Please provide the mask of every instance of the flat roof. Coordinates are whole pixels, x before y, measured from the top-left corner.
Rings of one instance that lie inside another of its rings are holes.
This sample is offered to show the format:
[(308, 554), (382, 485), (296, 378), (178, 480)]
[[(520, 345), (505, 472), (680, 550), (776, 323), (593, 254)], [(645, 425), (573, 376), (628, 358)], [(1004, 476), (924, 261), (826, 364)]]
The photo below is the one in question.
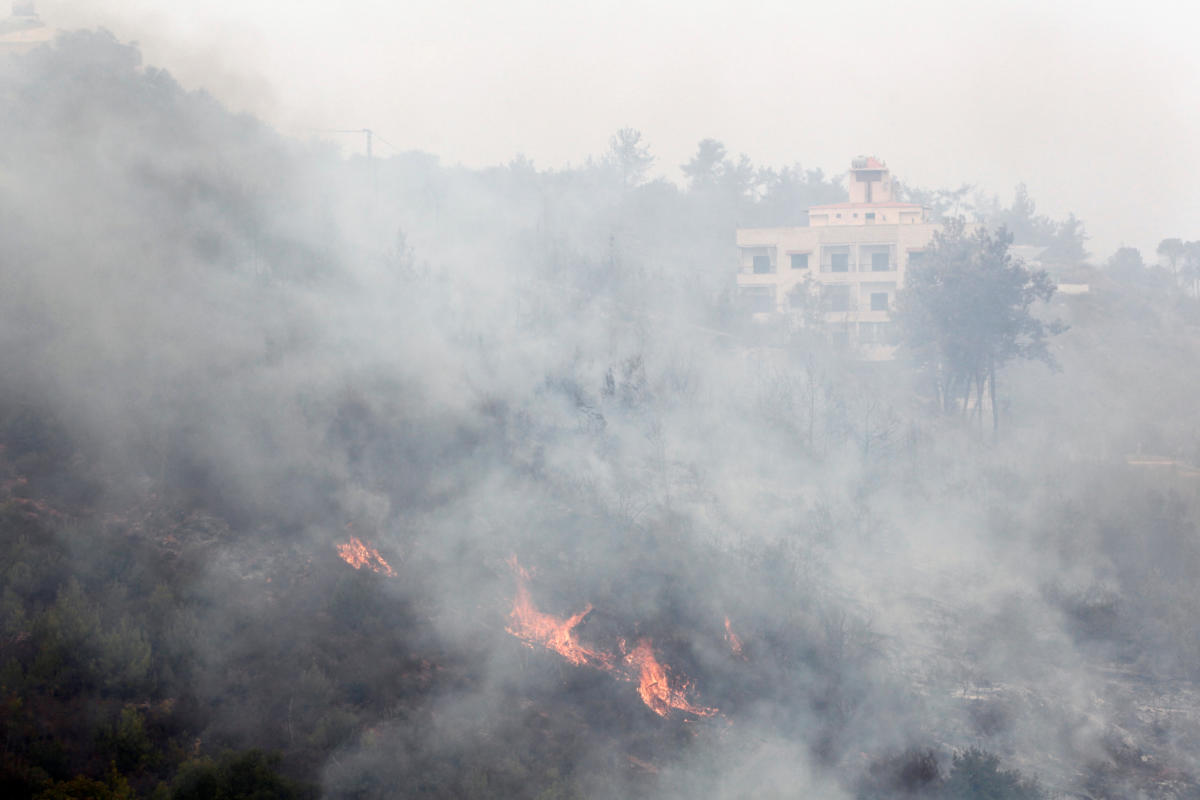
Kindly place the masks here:
[(18, 44), (22, 45), (39, 44), (51, 41), (54, 37), (55, 32), (50, 28), (40, 25), (36, 27), (20, 29), (9, 32), (0, 31), (0, 45)]
[(809, 208), (809, 212), (827, 209), (860, 209), (864, 208), (868, 209), (875, 208), (883, 209), (894, 208), (901, 208), (920, 209), (924, 207), (920, 204), (895, 202), (845, 202), (843, 203), (827, 204), (815, 206)]
[(852, 160), (852, 170), (877, 170), (886, 169), (886, 165), (874, 156), (869, 156), (865, 157), (860, 157)]

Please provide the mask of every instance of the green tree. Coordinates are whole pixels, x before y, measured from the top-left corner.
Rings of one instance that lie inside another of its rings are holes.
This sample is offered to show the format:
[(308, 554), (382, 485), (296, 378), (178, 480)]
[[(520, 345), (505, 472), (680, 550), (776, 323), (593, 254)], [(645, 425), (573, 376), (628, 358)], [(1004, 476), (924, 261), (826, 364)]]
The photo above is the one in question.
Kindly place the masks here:
[(281, 760), (278, 755), (257, 750), (250, 750), (240, 753), (228, 752), (218, 760), (200, 759), (187, 762), (182, 766), (173, 783), (171, 797), (175, 800), (304, 800), (313, 794), (310, 788), (283, 777), (280, 773)]
[(699, 142), (696, 154), (685, 164), (681, 168), (689, 183), (689, 189), (693, 191), (704, 188), (711, 188), (717, 184), (721, 176), (726, 159), (726, 147), (720, 142), (713, 139), (705, 139)]
[(871, 764), (862, 779), (856, 792), (856, 800), (891, 800), (895, 798), (930, 797), (939, 787), (941, 776), (937, 757), (933, 750), (911, 748), (904, 752), (883, 757)]
[(112, 754), (115, 766), (123, 772), (133, 774), (147, 766), (154, 757), (155, 744), (146, 728), (142, 714), (134, 706), (126, 706), (121, 711), (118, 718), (110, 729), (101, 736), (101, 744)]
[(846, 201), (847, 197), (845, 190), (834, 180), (829, 180), (820, 169), (804, 169), (799, 163), (776, 170), (769, 167), (759, 168), (756, 180), (761, 193), (752, 218), (747, 222), (754, 226), (770, 227), (802, 224), (810, 206)]
[(1089, 254), (1083, 246), (1088, 237), (1085, 231), (1083, 221), (1076, 218), (1072, 212), (1065, 220), (1055, 226), (1055, 231), (1049, 246), (1042, 256), (1046, 260), (1062, 264), (1073, 265), (1086, 260)]
[(950, 800), (1044, 800), (1045, 794), (1034, 780), (1027, 779), (1015, 770), (1005, 770), (1000, 767), (1000, 759), (995, 755), (974, 747), (955, 756), (952, 768), (941, 790), (941, 796)]
[(1030, 196), (1024, 183), (1017, 185), (1012, 204), (1006, 208), (1001, 207), (998, 201), (993, 201), (991, 209), (977, 208), (976, 215), (991, 225), (1002, 227), (1011, 233), (1015, 242), (1022, 245), (1038, 245), (1047, 247), (1041, 258), (1045, 261), (1069, 265), (1077, 264), (1089, 256), (1083, 245), (1088, 238), (1082, 221), (1070, 213), (1065, 221), (1057, 222), (1044, 215), (1036, 213), (1036, 205)]
[(1184, 257), (1185, 249), (1184, 241), (1178, 238), (1169, 238), (1161, 240), (1156, 250), (1157, 255), (1166, 259), (1173, 276), (1178, 277), (1180, 260)]
[(1036, 204), (1030, 196), (1026, 184), (1020, 183), (1016, 187), (1012, 204), (1007, 209), (1001, 209), (997, 218), (990, 220), (1010, 232), (1016, 241), (1022, 244), (1043, 245), (1049, 246), (1053, 241), (1056, 229), (1055, 223), (1047, 217), (1036, 213)]
[(135, 795), (128, 781), (117, 769), (115, 765), (111, 765), (105, 781), (100, 781), (79, 775), (69, 780), (56, 782), (37, 795), (35, 800), (135, 800)]
[(624, 128), (617, 131), (610, 139), (607, 160), (615, 166), (620, 173), (623, 186), (630, 188), (637, 186), (644, 182), (646, 173), (655, 160), (643, 139), (641, 132), (631, 128)]
[(1061, 323), (1040, 321), (1030, 310), (1036, 301), (1048, 301), (1056, 288), (1045, 271), (1032, 271), (1008, 253), (1013, 238), (1004, 228), (993, 233), (983, 227), (969, 233), (962, 217), (948, 220), (943, 231), (937, 233), (921, 264), (910, 267), (898, 304), (898, 316), (903, 344), (932, 378), (941, 409), (946, 411), (961, 410), (965, 417), (975, 395), (975, 409), (981, 421), (986, 392), (990, 401), (994, 428), (998, 428), (999, 417), (996, 399), (996, 378), (999, 368), (1015, 359), (1034, 359), (1056, 366), (1048, 348), (1048, 338), (1066, 329)]
[(1106, 270), (1120, 279), (1135, 282), (1143, 277), (1147, 269), (1139, 251), (1135, 248), (1122, 246), (1108, 260), (1105, 265)]
[(99, 672), (96, 658), (97, 644), (102, 632), (100, 615), (92, 599), (87, 596), (78, 580), (73, 576), (59, 589), (54, 604), (38, 617), (32, 634), (36, 649), (31, 672), (51, 695), (68, 696), (91, 689)]
[(1200, 241), (1185, 242), (1182, 250), (1183, 260), (1182, 276), (1189, 291), (1195, 296), (1200, 296)]
[[(893, 178), (894, 188), (898, 198), (906, 202), (916, 203), (928, 207), (934, 220), (940, 221), (948, 217), (959, 216), (968, 216), (979, 218), (981, 212), (972, 196), (976, 191), (976, 186), (963, 183), (956, 190), (943, 189), (933, 190), (912, 186)], [(995, 198), (995, 215), (1002, 213), (999, 207), (999, 200)]]

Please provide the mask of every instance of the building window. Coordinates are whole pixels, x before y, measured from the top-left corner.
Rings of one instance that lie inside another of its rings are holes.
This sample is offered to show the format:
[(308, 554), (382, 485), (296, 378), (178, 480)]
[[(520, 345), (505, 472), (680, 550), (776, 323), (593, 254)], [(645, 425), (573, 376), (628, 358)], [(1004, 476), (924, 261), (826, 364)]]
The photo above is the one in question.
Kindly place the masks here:
[(822, 273), (836, 272), (843, 273), (851, 271), (851, 246), (841, 244), (837, 245), (828, 245), (820, 247), (820, 263), (819, 268)]
[(747, 287), (742, 289), (739, 296), (743, 306), (749, 313), (770, 313), (775, 311), (775, 287)]
[(889, 260), (889, 254), (886, 252), (873, 252), (871, 255), (871, 263), (872, 271), (889, 271), (890, 267)]
[(889, 307), (888, 292), (874, 292), (870, 294), (870, 307), (871, 311), (888, 311)]
[(850, 286), (827, 286), (825, 292), (825, 297), (830, 311), (835, 312), (845, 312), (851, 310), (851, 303)]
[(807, 269), (809, 253), (794, 253), (790, 255), (791, 265), (791, 269)]
[(876, 216), (874, 212), (867, 212), (865, 215), (865, 219), (867, 224), (871, 224), (875, 222)]
[(756, 274), (769, 274), (773, 272), (769, 255), (755, 255), (753, 258), (753, 272)]
[(908, 267), (918, 266), (922, 264), (926, 254), (922, 251), (915, 251), (908, 254)]

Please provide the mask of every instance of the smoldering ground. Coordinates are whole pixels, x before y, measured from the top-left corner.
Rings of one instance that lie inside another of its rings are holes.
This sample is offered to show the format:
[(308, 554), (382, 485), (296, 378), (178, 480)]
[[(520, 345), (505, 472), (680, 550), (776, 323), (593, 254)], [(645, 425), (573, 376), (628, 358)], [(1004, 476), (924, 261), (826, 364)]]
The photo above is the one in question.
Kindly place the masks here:
[[(1094, 351), (1094, 338), (1136, 328), (1119, 286), (1094, 301), (1108, 318), (1062, 304), (1076, 328), (1059, 345), (1063, 373), (1015, 369), (1003, 387), (1015, 421), (998, 442), (928, 412), (905, 363), (866, 368), (810, 343), (786, 350), (746, 346), (756, 338), (729, 298), (731, 230), (756, 202), (720, 185), (631, 184), (609, 155), (572, 170), (539, 171), (526, 161), (476, 172), (413, 153), (369, 162), (291, 141), (140, 64), (137, 51), (102, 33), (80, 33), (3, 65), (0, 176), (0, 370), (5, 408), (37, 408), (63, 439), (70, 471), (25, 463), (38, 490), (119, 524), (139, 509), (169, 517), (181, 560), (195, 543), (189, 592), (201, 600), (179, 639), (203, 658), (190, 678), (208, 741), (310, 747), (329, 796), (471, 795), (853, 796), (876, 766), (906, 752), (929, 752), (944, 775), (956, 751), (982, 746), (1058, 790), (1152, 779), (1129, 768), (1131, 760), (1171, 774), (1171, 791), (1193, 791), (1195, 715), (1155, 713), (1195, 672), (1187, 614), (1193, 607), (1195, 489), (1155, 486), (1113, 458), (1135, 437), (1195, 437), (1195, 411), (1126, 385)], [(653, 714), (626, 675), (572, 665), (505, 632), (517, 587), (510, 557), (531, 568), (530, 591), (540, 610), (565, 618), (591, 606), (578, 635), (613, 652), (645, 638), (695, 704), (716, 715)], [(1180, 393), (1198, 362), (1177, 310), (1155, 318), (1173, 349), (1128, 342), (1117, 356), (1174, 361)], [(382, 551), (397, 575), (354, 573), (334, 550), (352, 534)], [(1124, 402), (1118, 415), (1079, 406), (1072, 386)], [(796, 201), (841, 190), (811, 172), (793, 188)], [(78, 531), (66, 537), (77, 563), (97, 561), (96, 545)], [(333, 636), (355, 658), (327, 659), (317, 639)]]

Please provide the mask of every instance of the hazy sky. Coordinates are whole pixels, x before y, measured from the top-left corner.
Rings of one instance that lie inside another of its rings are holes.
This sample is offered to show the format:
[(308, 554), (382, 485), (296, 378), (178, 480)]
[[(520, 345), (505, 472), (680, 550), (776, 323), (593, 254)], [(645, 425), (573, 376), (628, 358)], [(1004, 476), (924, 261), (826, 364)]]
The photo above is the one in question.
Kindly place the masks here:
[(1015, 183), (1026, 182), (1041, 211), (1057, 217), (1073, 210), (1086, 221), (1093, 255), (1103, 260), (1121, 242), (1140, 247), (1149, 259), (1162, 237), (1200, 238), (1200, 49), (1195, 43), (1200, 16), (1191, 3), (1031, 2), (841, 2), (825, 4), (786, 2), (469, 2), (244, 0), (234, 3), (134, 0), (40, 0), (38, 8), (46, 22), (61, 27), (102, 25), (141, 44), (147, 62), (168, 68), (186, 87), (204, 87), (233, 107), (258, 113), (287, 133), (309, 136), (314, 129), (371, 127), (401, 149), (421, 149), (470, 166), (501, 163), (522, 152), (543, 168), (575, 163), (603, 151), (613, 130), (638, 128), (654, 150), (661, 173), (675, 179), (700, 138), (713, 137), (765, 166), (792, 162), (840, 173), (856, 153), (876, 153), (909, 183), (939, 187), (971, 182), (1010, 201)]

